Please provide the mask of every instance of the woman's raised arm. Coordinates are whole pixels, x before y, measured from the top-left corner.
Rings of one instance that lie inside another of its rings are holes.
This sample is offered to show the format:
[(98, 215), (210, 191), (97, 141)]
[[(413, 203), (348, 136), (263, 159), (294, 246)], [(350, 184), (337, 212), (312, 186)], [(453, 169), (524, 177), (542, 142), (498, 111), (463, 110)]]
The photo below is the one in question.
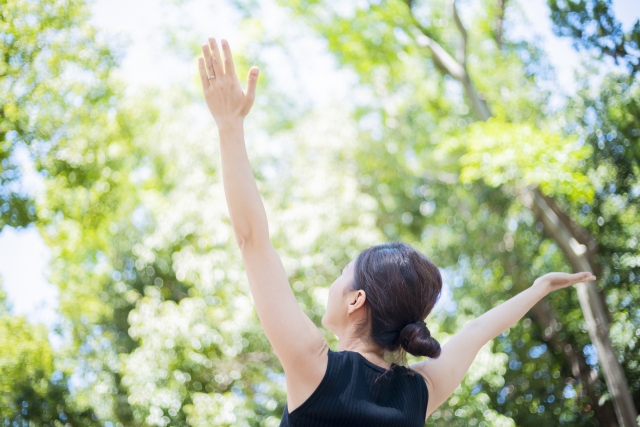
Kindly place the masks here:
[(428, 384), (429, 392), (429, 398), (427, 410), (427, 416), (445, 402), (461, 382), (481, 347), (494, 338), (514, 325), (541, 299), (552, 291), (578, 283), (597, 279), (589, 271), (575, 274), (559, 273), (549, 273), (537, 279), (531, 287), (468, 323), (448, 341), (443, 346), (440, 356), (436, 359), (429, 359), (415, 363), (409, 367), (422, 374)]
[(223, 184), (231, 220), (236, 239), (240, 247), (251, 291), (258, 315), (267, 336), (288, 375), (287, 382), (292, 378), (299, 380), (298, 384), (308, 378), (311, 383), (322, 377), (323, 372), (317, 371), (324, 366), (318, 362), (326, 358), (326, 344), (319, 330), (300, 308), (291, 288), (283, 265), (270, 240), (266, 213), (250, 165), (244, 141), (243, 121), (253, 105), (258, 74), (256, 66), (250, 69), (246, 91), (242, 90), (235, 71), (230, 49), (226, 40), (222, 39), (223, 59), (216, 43), (212, 37), (208, 44), (202, 45), (204, 58), (199, 58), (199, 69), (206, 101), (219, 129)]

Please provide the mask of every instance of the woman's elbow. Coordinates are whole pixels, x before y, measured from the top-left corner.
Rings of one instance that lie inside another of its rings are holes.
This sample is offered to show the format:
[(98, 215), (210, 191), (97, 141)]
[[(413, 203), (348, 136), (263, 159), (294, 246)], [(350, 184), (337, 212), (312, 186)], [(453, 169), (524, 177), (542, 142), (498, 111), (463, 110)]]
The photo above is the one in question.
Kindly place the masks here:
[(254, 245), (254, 244), (256, 240), (255, 235), (251, 232), (249, 231), (242, 233), (236, 231), (235, 234), (236, 241), (238, 245), (238, 247), (242, 250), (246, 248), (247, 247)]
[(253, 230), (247, 230), (242, 232), (235, 230), (234, 232), (237, 244), (241, 250), (246, 247), (253, 246), (260, 246), (262, 247), (266, 244), (271, 244), (268, 232), (257, 232)]

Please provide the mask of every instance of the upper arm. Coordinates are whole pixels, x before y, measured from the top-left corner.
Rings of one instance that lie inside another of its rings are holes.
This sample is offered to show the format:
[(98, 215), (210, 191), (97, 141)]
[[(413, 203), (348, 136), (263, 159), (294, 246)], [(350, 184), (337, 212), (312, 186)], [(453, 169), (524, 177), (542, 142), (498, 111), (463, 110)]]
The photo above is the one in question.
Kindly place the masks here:
[(468, 323), (448, 341), (443, 345), (440, 356), (436, 359), (431, 358), (412, 364), (410, 367), (421, 374), (424, 378), (427, 384), (429, 392), (429, 398), (427, 408), (427, 417), (443, 404), (460, 384), (481, 347), (485, 344), (486, 340), (482, 339), (483, 334), (478, 333), (476, 325), (473, 321)]
[(318, 328), (301, 309), (290, 286), (284, 267), (274, 247), (268, 239), (260, 239), (260, 241), (251, 241), (243, 242), (240, 247), (251, 291), (259, 319), (268, 338), (286, 373), (297, 371), (303, 371), (307, 368), (306, 363), (314, 364), (313, 355), (322, 355), (322, 350), (327, 346)]

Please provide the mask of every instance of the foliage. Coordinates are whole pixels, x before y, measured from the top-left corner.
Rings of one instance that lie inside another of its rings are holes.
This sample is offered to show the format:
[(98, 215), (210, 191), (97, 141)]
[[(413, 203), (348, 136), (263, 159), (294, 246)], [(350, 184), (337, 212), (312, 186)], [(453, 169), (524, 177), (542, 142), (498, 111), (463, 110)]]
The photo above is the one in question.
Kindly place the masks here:
[(619, 349), (624, 349), (621, 358), (631, 388), (636, 406), (640, 406), (640, 371), (636, 361), (640, 358), (638, 346), (640, 337), (640, 314), (634, 307), (639, 299), (638, 288), (640, 281), (640, 228), (638, 218), (640, 206), (640, 82), (637, 77), (612, 73), (606, 76), (598, 91), (584, 86), (579, 97), (571, 105), (570, 113), (574, 119), (570, 124), (593, 149), (587, 169), (595, 191), (595, 199), (592, 204), (574, 204), (572, 209), (579, 210), (578, 221), (598, 237), (600, 262), (604, 279), (600, 287), (607, 290), (607, 298), (612, 316), (612, 339)]
[(590, 153), (592, 147), (580, 143), (575, 138), (569, 139), (560, 134), (539, 130), (529, 124), (503, 123), (496, 119), (470, 125), (466, 133), (440, 144), (438, 148), (447, 151), (450, 157), (459, 152), (460, 174), (460, 183), (469, 184), (482, 179), (493, 188), (508, 184), (514, 186), (539, 186), (547, 194), (566, 194), (585, 203), (593, 200), (593, 189), (588, 177), (579, 171), (580, 165), (585, 163), (585, 159)]
[(28, 324), (24, 318), (10, 315), (6, 305), (5, 296), (0, 287), (0, 417), (6, 424), (17, 425), (50, 426), (62, 426), (68, 423), (78, 426), (90, 426), (97, 425), (97, 419), (90, 409), (79, 407), (78, 403), (69, 395), (69, 376), (58, 370), (54, 370), (53, 352), (48, 341), (46, 328), (41, 325), (35, 326)]
[(39, 160), (54, 146), (67, 136), (82, 117), (96, 116), (107, 107), (112, 94), (109, 86), (104, 84), (118, 57), (107, 44), (96, 36), (95, 29), (86, 23), (90, 11), (83, 0), (58, 1), (48, 0), (31, 1), (1, 0), (0, 5), (0, 48), (2, 55), (0, 68), (0, 230), (6, 225), (25, 226), (37, 218), (33, 198), (21, 183), (21, 162)]
[(622, 25), (613, 14), (611, 0), (581, 0), (577, 1), (549, 0), (548, 4), (551, 10), (551, 19), (554, 24), (553, 30), (556, 35), (571, 37), (575, 47), (597, 51), (600, 58), (605, 55), (613, 58), (616, 64), (621, 63), (626, 65), (632, 76), (640, 70), (640, 20), (637, 21), (628, 33), (623, 30)]

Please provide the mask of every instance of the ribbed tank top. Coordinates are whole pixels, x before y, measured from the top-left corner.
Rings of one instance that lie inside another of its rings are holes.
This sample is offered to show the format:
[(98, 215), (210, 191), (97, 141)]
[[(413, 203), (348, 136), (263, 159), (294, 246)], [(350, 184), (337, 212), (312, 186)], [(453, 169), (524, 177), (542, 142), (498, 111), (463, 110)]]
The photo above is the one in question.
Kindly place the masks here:
[(290, 413), (286, 404), (280, 427), (424, 427), (429, 394), (423, 376), (409, 368), (393, 364), (389, 370), (376, 365), (357, 352), (347, 351), (334, 352), (328, 349), (328, 363), (326, 372), (318, 387), (305, 402)]

